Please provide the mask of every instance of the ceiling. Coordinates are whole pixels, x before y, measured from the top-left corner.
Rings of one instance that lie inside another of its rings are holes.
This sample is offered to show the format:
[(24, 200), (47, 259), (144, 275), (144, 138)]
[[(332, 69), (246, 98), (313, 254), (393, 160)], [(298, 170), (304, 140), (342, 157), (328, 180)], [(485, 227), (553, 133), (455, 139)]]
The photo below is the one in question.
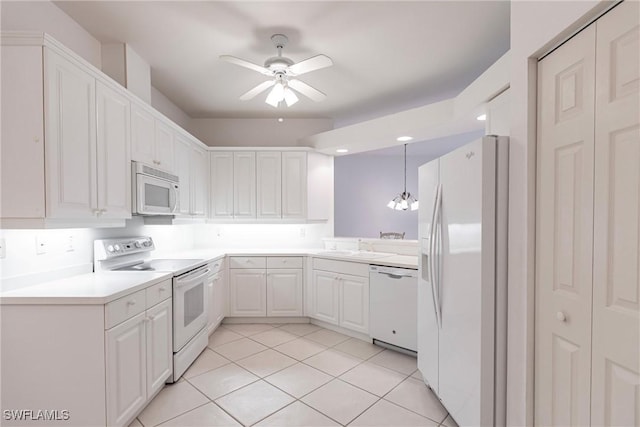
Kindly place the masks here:
[[(57, 5), (101, 42), (126, 42), (151, 65), (152, 84), (192, 117), (326, 117), (334, 119), (337, 127), (393, 113), (455, 96), (509, 49), (509, 1), (298, 1), (292, 2), (270, 1), (56, 1)], [(296, 62), (321, 53), (333, 58), (334, 66), (304, 75), (300, 79), (326, 93), (328, 98), (319, 104), (304, 97), (295, 106), (276, 109), (264, 103), (265, 93), (245, 102), (238, 100), (239, 96), (266, 78), (258, 73), (219, 60), (218, 55), (229, 54), (260, 64), (276, 53), (269, 37), (275, 33), (284, 33), (290, 40), (283, 53)]]

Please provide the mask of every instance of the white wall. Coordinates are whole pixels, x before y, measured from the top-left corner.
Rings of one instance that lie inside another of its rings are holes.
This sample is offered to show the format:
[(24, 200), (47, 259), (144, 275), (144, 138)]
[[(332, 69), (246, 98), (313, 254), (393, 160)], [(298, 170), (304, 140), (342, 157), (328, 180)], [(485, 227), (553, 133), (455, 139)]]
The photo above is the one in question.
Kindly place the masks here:
[(281, 123), (274, 118), (261, 118), (249, 119), (229, 118), (197, 119), (192, 119), (188, 130), (206, 144), (210, 146), (298, 146), (298, 139), (317, 133), (333, 129), (333, 119), (315, 119), (287, 118)]
[(49, 0), (40, 1), (0, 1), (1, 27), (2, 31), (35, 31), (44, 32), (49, 34), (95, 66), (101, 69), (101, 43), (70, 17)]
[(515, 1), (511, 3), (511, 71), (510, 94), (511, 101), (509, 219), (508, 362), (508, 398), (507, 425), (514, 426), (533, 425), (533, 343), (535, 219), (536, 89), (536, 59), (556, 43), (564, 39), (607, 5), (604, 1), (579, 1)]
[(173, 121), (181, 127), (190, 132), (191, 118), (181, 109), (155, 87), (151, 86), (151, 105), (157, 110)]

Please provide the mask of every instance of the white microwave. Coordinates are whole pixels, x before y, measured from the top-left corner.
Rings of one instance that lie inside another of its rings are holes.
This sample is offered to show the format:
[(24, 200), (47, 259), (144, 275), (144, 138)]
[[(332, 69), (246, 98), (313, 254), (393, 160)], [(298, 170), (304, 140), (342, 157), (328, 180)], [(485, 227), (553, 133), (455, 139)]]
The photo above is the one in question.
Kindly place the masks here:
[(132, 214), (137, 215), (173, 215), (179, 211), (179, 177), (136, 161), (132, 161)]

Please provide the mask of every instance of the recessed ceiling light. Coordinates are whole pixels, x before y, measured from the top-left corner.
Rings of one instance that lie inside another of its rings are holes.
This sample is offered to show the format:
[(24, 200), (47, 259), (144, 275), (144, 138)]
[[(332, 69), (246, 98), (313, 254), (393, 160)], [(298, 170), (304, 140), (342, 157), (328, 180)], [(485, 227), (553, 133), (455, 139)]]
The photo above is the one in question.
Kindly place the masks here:
[(485, 121), (487, 117), (486, 114), (481, 114), (483, 115), (479, 115), (477, 118), (478, 121)]
[(342, 149), (336, 149), (336, 152), (339, 153), (347, 153), (348, 151), (348, 149), (340, 148)]
[(409, 141), (413, 139), (413, 137), (409, 136), (402, 136), (397, 138), (397, 141), (401, 142), (405, 142)]
[(280, 123), (284, 122), (284, 118), (280, 117), (276, 120)]

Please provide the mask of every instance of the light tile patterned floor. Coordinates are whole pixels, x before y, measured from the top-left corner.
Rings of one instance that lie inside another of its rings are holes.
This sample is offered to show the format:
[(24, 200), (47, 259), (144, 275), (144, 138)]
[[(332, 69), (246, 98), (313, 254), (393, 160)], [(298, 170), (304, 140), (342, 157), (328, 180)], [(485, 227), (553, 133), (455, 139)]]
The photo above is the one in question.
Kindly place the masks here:
[(178, 383), (166, 386), (131, 425), (136, 427), (171, 426), (284, 426), (315, 427), (342, 426), (400, 426), (458, 427), (438, 400), (422, 381), (415, 358), (309, 324), (266, 325), (262, 324), (224, 324), (210, 336), (208, 347), (193, 364)]

